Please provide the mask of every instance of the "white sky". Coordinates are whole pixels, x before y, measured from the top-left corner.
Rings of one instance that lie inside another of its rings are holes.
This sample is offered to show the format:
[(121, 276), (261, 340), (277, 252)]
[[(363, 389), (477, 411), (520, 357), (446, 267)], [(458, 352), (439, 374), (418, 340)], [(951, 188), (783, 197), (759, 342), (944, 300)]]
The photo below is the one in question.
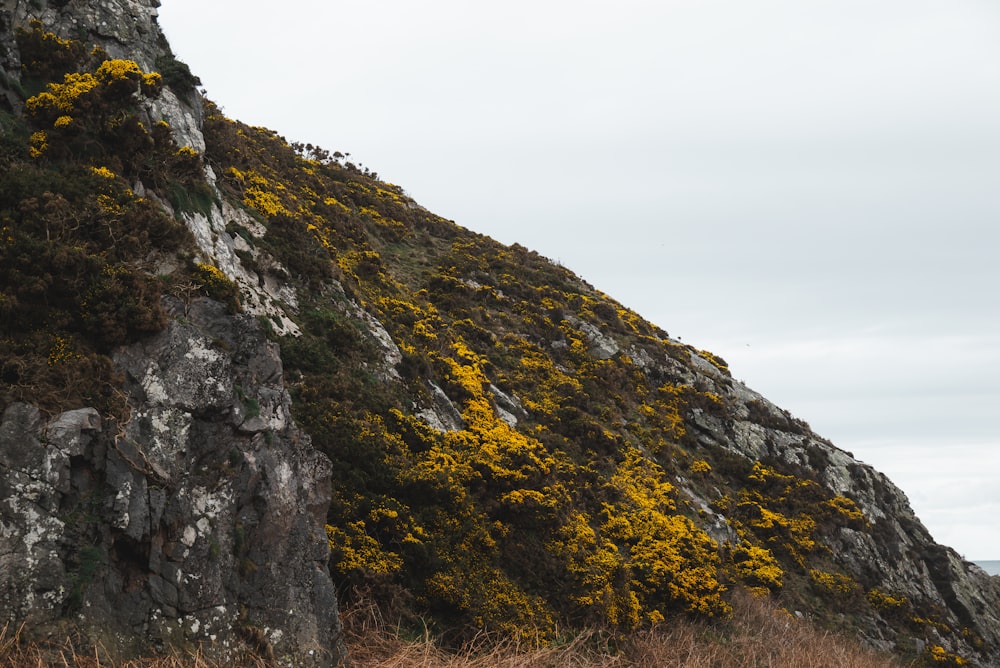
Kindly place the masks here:
[(232, 118), (272, 128), (288, 138), (347, 152), (434, 212), (506, 243), (520, 243), (562, 263), (676, 337), (726, 357), (735, 375), (898, 483), (936, 539), (972, 559), (1000, 559), (1000, 187), (1000, 4), (993, 0), (615, 0), (514, 0), (486, 4), (455, 0), (341, 2), (337, 0), (163, 0), (159, 18), (176, 54), (201, 77), (210, 97)]

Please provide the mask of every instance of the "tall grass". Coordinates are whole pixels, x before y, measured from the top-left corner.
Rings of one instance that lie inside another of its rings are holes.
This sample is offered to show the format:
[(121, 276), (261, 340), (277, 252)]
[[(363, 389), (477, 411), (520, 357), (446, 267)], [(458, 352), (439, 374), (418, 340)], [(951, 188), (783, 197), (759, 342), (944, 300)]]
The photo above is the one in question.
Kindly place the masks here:
[[(344, 609), (342, 617), (351, 666), (390, 668), (782, 668), (903, 668), (904, 664), (892, 656), (874, 651), (852, 639), (816, 628), (765, 601), (746, 596), (735, 597), (733, 617), (723, 623), (711, 624), (682, 621), (668, 623), (615, 641), (596, 633), (582, 634), (561, 645), (544, 647), (531, 646), (482, 634), (457, 651), (446, 651), (429, 636), (409, 640), (387, 623), (376, 606), (362, 601)], [(107, 657), (100, 646), (84, 651), (68, 639), (62, 642), (26, 643), (21, 629), (0, 628), (0, 668), (265, 668), (270, 663), (250, 656), (226, 664), (209, 660), (200, 654), (175, 655), (117, 662)]]
[(553, 647), (535, 647), (481, 636), (459, 651), (444, 651), (428, 637), (416, 640), (406, 639), (385, 623), (376, 607), (359, 603), (345, 609), (343, 616), (346, 642), (354, 666), (378, 666), (382, 668), (594, 668), (602, 667), (675, 668), (902, 668), (906, 665), (891, 655), (875, 651), (854, 639), (820, 629), (806, 621), (798, 619), (768, 602), (744, 594), (734, 597), (734, 616), (723, 623), (713, 624), (679, 621), (662, 624), (653, 629), (631, 635), (614, 643), (598, 634), (582, 634), (565, 644)]
[(14, 629), (9, 624), (0, 628), (0, 668), (270, 668), (269, 664), (261, 659), (248, 655), (237, 660), (223, 663), (211, 660), (198, 651), (186, 654), (176, 654), (127, 660), (117, 660), (108, 656), (108, 652), (100, 644), (84, 648), (79, 641), (68, 637), (60, 640), (27, 641), (24, 626)]

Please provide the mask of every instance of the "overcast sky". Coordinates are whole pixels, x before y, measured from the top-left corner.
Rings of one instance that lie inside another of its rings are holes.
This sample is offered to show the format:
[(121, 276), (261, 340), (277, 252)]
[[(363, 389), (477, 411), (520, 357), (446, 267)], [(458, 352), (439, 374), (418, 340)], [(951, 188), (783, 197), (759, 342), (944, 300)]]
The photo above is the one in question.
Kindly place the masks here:
[(734, 375), (898, 483), (936, 539), (971, 559), (1000, 559), (1000, 75), (1000, 4), (993, 0), (633, 0), (379, 1), (299, 0), (163, 0), (159, 19), (179, 59), (186, 61), (227, 115), (327, 149), (345, 151), (439, 215), (506, 243), (520, 243), (558, 261), (681, 340), (726, 357)]

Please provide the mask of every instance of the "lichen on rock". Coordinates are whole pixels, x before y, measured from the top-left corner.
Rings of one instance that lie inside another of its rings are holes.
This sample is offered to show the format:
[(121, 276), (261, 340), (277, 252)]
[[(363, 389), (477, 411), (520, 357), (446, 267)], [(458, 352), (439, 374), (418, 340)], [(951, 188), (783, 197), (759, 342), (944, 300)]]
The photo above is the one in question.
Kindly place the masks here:
[(207, 653), (241, 652), (240, 634), (251, 628), (268, 629), (264, 635), (274, 655), (292, 657), (294, 665), (328, 665), (341, 658), (335, 589), (327, 568), (328, 546), (323, 526), (330, 493), (330, 465), (292, 421), (277, 351), (250, 316), (229, 316), (218, 303), (200, 300), (186, 308), (186, 323), (174, 321), (162, 334), (119, 351), (115, 358), (127, 377), (130, 419), (104, 426), (93, 408), (68, 411), (44, 422), (37, 409), (24, 403), (7, 406), (0, 429), (0, 605), (10, 621), (30, 621), (32, 633), (42, 633), (69, 612), (76, 614), (78, 628), (124, 656), (155, 646), (205, 643)]

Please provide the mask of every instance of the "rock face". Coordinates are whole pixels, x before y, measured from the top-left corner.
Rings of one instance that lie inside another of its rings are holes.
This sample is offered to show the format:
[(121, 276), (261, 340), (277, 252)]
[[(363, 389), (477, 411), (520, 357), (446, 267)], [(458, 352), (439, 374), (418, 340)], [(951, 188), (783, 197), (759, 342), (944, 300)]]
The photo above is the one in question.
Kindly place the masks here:
[(171, 52), (156, 20), (160, 0), (93, 0), (85, 2), (77, 0), (4, 0), (0, 6), (5, 26), (2, 40), (4, 64), (8, 71), (16, 71), (19, 63), (12, 39), (12, 27), (27, 25), (30, 19), (38, 19), (48, 26), (60, 26), (62, 34), (99, 45), (112, 57), (134, 60), (146, 71), (155, 69), (156, 59)]
[[(813, 475), (831, 491), (855, 500), (867, 519), (867, 531), (843, 527), (827, 546), (835, 563), (859, 580), (875, 583), (875, 590), (893, 592), (902, 605), (875, 606), (876, 614), (857, 614), (857, 626), (872, 644), (890, 650), (899, 648), (899, 634), (888, 621), (904, 614), (901, 609), (908, 605), (936, 613), (942, 634), (932, 630), (935, 644), (963, 657), (986, 657), (980, 665), (989, 666), (1000, 664), (1000, 580), (985, 573), (980, 567), (965, 561), (952, 549), (936, 544), (913, 511), (905, 494), (881, 473), (816, 435), (804, 424), (697, 355), (691, 355), (697, 375), (674, 363), (671, 372), (688, 374), (687, 382), (706, 386), (726, 399), (735, 418), (720, 420), (696, 410), (694, 418), (699, 443), (722, 448), (751, 461), (781, 460)], [(919, 622), (919, 615), (913, 615), (909, 622)], [(727, 524), (726, 517), (719, 517), (720, 524)], [(914, 647), (915, 654), (924, 648)]]
[[(159, 0), (104, 0), (100, 2), (45, 2), (38, 0), (5, 0), (0, 9), (0, 66), (9, 81), (20, 77), (21, 61), (15, 38), (15, 29), (29, 25), (32, 20), (40, 20), (47, 30), (54, 30), (60, 37), (102, 47), (110, 57), (135, 61), (144, 72), (158, 71), (164, 62), (173, 62), (173, 53), (156, 21)], [(241, 238), (226, 234), (227, 224), (233, 223), (263, 235), (263, 229), (244, 211), (218, 197), (207, 212), (178, 212), (191, 232), (204, 259), (218, 268), (240, 288), (245, 312), (272, 318), (274, 327), (281, 333), (298, 334), (298, 329), (278, 303), (294, 306), (294, 293), (244, 266), (237, 253), (244, 252), (254, 255), (254, 261), (278, 273), (284, 270), (268, 258), (263, 258)], [(168, 85), (163, 87), (156, 98), (146, 103), (144, 122), (149, 127), (160, 121), (167, 122), (177, 144), (203, 154), (206, 148), (203, 130), (204, 115), (200, 93), (193, 89), (175, 89)], [(217, 177), (207, 165), (204, 177), (214, 190)], [(16, 109), (22, 102), (8, 98), (8, 105)], [(136, 191), (146, 190), (141, 183), (136, 183)]]
[[(133, 60), (145, 71), (155, 71), (157, 59), (170, 55), (170, 48), (156, 21), (159, 0), (105, 0), (84, 2), (76, 0), (51, 1), (47, 0), (4, 0), (0, 5), (0, 67), (15, 79), (20, 75), (20, 59), (14, 40), (14, 28), (27, 26), (30, 20), (39, 19), (47, 26), (58, 26), (61, 36), (73, 38), (102, 47), (111, 57)], [(158, 105), (173, 112), (172, 116), (179, 128), (196, 129), (199, 109), (179, 103), (177, 95), (185, 95), (191, 91), (172, 91), (168, 89)], [(200, 131), (195, 131), (188, 142), (181, 141), (182, 145), (197, 145)], [(205, 145), (201, 139), (201, 150)]]
[[(48, 417), (24, 402), (6, 406), (0, 428), (0, 620), (28, 624), (29, 633), (45, 634), (65, 624), (116, 654), (125, 655), (198, 643), (211, 653), (234, 658), (247, 651), (276, 658), (284, 665), (333, 665), (343, 658), (336, 596), (327, 565), (329, 550), (324, 522), (330, 499), (330, 464), (291, 419), (277, 346), (267, 341), (253, 314), (271, 314), (273, 326), (289, 325), (256, 275), (243, 269), (233, 250), (220, 203), (208, 215), (182, 213), (204, 261), (220, 267), (242, 289), (247, 315), (231, 316), (217, 303), (199, 299), (185, 304), (168, 298), (169, 326), (155, 337), (116, 352), (115, 360), (123, 376), (127, 416), (105, 422), (92, 407)], [(152, 72), (174, 57), (156, 21), (159, 0), (3, 0), (0, 4), (0, 67), (8, 108), (18, 113), (21, 100), (6, 83), (19, 80), (22, 69), (14, 30), (36, 20), (61, 37), (100, 47), (111, 57), (135, 61), (143, 71)], [(205, 151), (201, 100), (196, 91), (165, 88), (144, 112), (146, 127), (165, 119), (179, 145)], [(215, 175), (206, 167), (206, 180), (214, 185)], [(228, 217), (246, 215), (233, 209)]]
[(330, 461), (310, 447), (309, 439), (292, 423), (276, 345), (268, 343), (253, 318), (227, 315), (219, 304), (203, 299), (187, 306), (171, 303), (175, 315), (185, 314), (185, 325), (175, 320), (160, 335), (118, 352), (117, 361), (126, 375), (131, 417), (122, 424), (103, 424), (94, 409), (74, 410), (44, 421), (32, 406), (14, 403), (5, 410), (0, 434), (0, 604), (5, 621), (24, 621), (40, 632), (68, 616), (91, 638), (122, 655), (157, 647), (204, 643), (208, 651), (235, 656), (248, 648), (291, 665), (330, 665), (341, 659), (336, 594), (327, 567), (328, 545), (323, 523), (329, 500)]

